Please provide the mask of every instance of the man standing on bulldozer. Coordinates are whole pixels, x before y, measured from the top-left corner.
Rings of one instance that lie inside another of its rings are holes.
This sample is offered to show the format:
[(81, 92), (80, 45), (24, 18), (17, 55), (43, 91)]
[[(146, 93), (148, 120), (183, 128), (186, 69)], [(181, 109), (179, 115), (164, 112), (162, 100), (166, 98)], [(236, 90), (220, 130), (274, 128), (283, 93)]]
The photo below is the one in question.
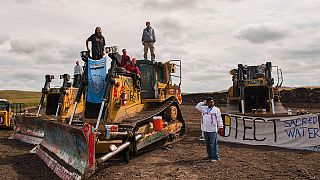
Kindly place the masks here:
[[(105, 42), (105, 38), (102, 35), (102, 31), (100, 27), (96, 27), (95, 32), (95, 33), (90, 36), (86, 41), (86, 46), (89, 53), (92, 52), (92, 59), (96, 60), (100, 60), (104, 55), (104, 48), (106, 44)], [(89, 49), (88, 42), (91, 41), (91, 50)]]
[(154, 44), (156, 42), (156, 38), (154, 30), (151, 26), (151, 24), (150, 22), (146, 22), (146, 27), (143, 31), (142, 38), (142, 43), (144, 46), (144, 59), (147, 60), (147, 57), (148, 49), (150, 49), (151, 55), (151, 60), (154, 61), (155, 59), (155, 54), (154, 49), (155, 51)]
[(223, 131), (223, 124), (220, 109), (214, 106), (214, 102), (213, 98), (209, 97), (205, 101), (201, 102), (196, 105), (196, 109), (200, 111), (202, 113), (201, 128), (204, 134), (205, 142), (208, 156), (208, 160), (212, 162), (215, 162), (220, 160), (218, 152), (217, 133), (222, 134), (219, 132)]
[(74, 77), (73, 86), (75, 87), (79, 87), (81, 82), (81, 78), (83, 73), (82, 66), (80, 66), (79, 61), (76, 61), (76, 65), (74, 67)]

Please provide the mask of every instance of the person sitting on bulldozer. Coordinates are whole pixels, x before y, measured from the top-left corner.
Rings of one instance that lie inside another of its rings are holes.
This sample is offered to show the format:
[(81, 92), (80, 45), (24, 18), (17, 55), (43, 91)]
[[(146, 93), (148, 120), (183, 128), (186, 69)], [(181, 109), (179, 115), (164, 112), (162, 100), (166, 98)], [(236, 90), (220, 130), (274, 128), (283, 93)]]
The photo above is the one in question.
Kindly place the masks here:
[(140, 70), (136, 63), (136, 58), (134, 58), (130, 61), (128, 61), (130, 62), (123, 67), (130, 73), (135, 73), (139, 78), (140, 74)]
[(124, 67), (127, 71), (127, 73), (130, 73), (132, 77), (133, 81), (133, 82), (138, 88), (140, 87), (138, 82), (137, 84), (137, 80), (141, 81), (140, 80), (140, 70), (136, 63), (136, 58), (132, 58), (131, 62), (130, 60), (129, 63), (124, 66)]
[(124, 67), (125, 65), (129, 63), (130, 59), (130, 56), (127, 55), (127, 53), (126, 49), (123, 49), (122, 52), (123, 54), (122, 55), (121, 64), (120, 62), (120, 67)]

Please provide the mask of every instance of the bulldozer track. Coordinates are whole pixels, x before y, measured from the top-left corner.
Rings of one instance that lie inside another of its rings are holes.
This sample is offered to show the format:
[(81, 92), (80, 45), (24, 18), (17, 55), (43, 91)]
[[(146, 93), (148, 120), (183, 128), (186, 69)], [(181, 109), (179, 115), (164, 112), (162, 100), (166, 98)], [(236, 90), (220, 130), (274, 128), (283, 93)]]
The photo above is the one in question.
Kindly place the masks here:
[[(140, 112), (135, 116), (124, 120), (123, 122), (126, 123), (133, 125), (134, 125), (134, 130), (140, 125), (147, 123), (152, 121), (152, 117), (159, 115), (163, 112), (168, 108), (173, 105), (177, 107), (182, 117), (181, 111), (179, 107), (179, 104), (175, 101), (169, 101), (158, 107), (154, 108), (150, 108), (146, 110)], [(183, 124), (184, 122), (183, 117), (182, 119), (181, 118)]]

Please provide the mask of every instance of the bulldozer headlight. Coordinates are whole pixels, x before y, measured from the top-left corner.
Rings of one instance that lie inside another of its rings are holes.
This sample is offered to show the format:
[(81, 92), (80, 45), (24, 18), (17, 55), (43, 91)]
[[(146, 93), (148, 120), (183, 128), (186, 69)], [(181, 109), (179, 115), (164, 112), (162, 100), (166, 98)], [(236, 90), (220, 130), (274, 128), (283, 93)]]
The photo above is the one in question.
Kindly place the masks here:
[(80, 54), (82, 59), (88, 59), (89, 57), (89, 52), (87, 51), (81, 51)]
[(112, 53), (117, 53), (118, 51), (118, 47), (116, 46), (109, 46), (111, 47), (106, 47), (105, 49), (107, 54)]

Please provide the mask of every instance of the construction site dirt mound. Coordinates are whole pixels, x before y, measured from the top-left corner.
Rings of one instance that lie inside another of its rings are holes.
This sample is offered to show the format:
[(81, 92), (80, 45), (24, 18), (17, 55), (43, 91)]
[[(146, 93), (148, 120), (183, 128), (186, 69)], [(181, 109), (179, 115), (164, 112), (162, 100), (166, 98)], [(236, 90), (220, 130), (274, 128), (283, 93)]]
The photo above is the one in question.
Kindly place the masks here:
[(182, 95), (183, 100), (183, 104), (190, 105), (194, 105), (201, 101), (205, 100), (206, 98), (211, 97), (213, 98), (216, 105), (225, 106), (227, 105), (227, 93), (225, 92), (217, 92), (213, 93), (200, 93), (186, 94)]
[(294, 88), (296, 89), (282, 90), (281, 93), (281, 100), (282, 104), (286, 107), (305, 108), (320, 108), (320, 88)]

